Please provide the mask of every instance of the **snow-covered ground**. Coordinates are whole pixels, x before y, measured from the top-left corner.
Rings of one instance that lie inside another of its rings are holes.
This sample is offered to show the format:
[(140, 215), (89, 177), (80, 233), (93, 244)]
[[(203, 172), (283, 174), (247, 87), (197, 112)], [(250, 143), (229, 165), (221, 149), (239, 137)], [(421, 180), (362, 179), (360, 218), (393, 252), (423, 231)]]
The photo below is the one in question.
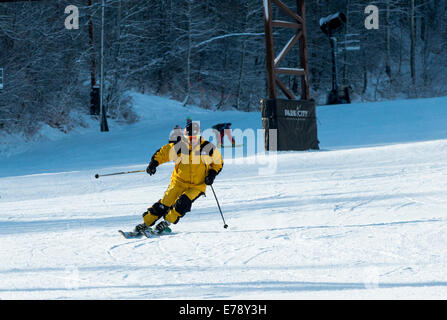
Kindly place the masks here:
[(447, 98), (424, 99), (318, 108), (318, 126), (321, 152), (282, 152), (275, 155), (251, 155), (244, 159), (233, 159), (227, 153), (225, 165), (214, 186), (229, 228), (225, 230), (211, 191), (195, 202), (193, 208), (173, 230), (174, 234), (154, 239), (127, 240), (118, 235), (117, 229), (130, 229), (141, 220), (141, 214), (166, 191), (173, 165), (162, 165), (154, 176), (141, 173), (95, 179), (93, 174), (143, 169), (153, 152), (166, 142), (170, 129), (177, 123), (182, 125), (188, 115), (201, 121), (203, 128), (222, 121), (231, 121), (236, 129), (261, 128), (260, 113), (210, 112), (194, 107), (183, 108), (179, 103), (165, 99), (134, 94), (141, 122), (130, 126), (117, 126), (111, 123), (111, 133), (100, 133), (97, 127), (32, 145), (24, 152), (0, 157), (0, 299), (327, 299), (390, 299), (399, 298), (422, 299), (447, 299)]

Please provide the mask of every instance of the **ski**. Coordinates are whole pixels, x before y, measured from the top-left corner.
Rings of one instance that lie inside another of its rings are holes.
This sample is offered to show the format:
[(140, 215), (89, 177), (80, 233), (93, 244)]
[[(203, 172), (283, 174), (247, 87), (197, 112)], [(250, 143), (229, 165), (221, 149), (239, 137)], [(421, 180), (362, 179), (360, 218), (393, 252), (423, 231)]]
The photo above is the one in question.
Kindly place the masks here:
[(125, 238), (128, 239), (133, 239), (140, 238), (144, 235), (143, 234), (136, 232), (127, 232), (120, 230), (117, 231)]
[(128, 232), (120, 230), (117, 231), (125, 238), (128, 239), (136, 239), (141, 238), (144, 236), (147, 238), (151, 238), (158, 237), (164, 235), (166, 235), (172, 233), (172, 231), (168, 226), (161, 234), (157, 233), (151, 228), (149, 228), (145, 231), (141, 232), (142, 233), (132, 231)]
[(163, 232), (159, 233), (155, 232), (156, 231), (151, 228), (148, 228), (148, 229), (142, 232), (144, 236), (148, 237), (146, 238), (151, 238), (158, 237), (164, 235), (166, 235), (172, 233), (172, 231), (168, 226)]

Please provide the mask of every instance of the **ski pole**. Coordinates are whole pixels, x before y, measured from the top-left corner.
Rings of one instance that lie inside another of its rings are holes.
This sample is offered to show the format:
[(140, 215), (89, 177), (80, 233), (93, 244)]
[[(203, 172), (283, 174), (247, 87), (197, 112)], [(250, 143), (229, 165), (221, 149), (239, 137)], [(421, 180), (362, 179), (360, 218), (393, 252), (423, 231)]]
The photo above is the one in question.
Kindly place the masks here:
[(99, 179), (97, 178), (101, 177), (108, 176), (118, 175), (134, 173), (146, 172), (146, 170), (138, 170), (134, 171), (130, 171), (122, 172), (107, 174), (99, 175), (100, 174), (95, 174), (95, 178)]
[(228, 228), (228, 226), (225, 222), (225, 220), (221, 209), (217, 198), (216, 194), (212, 185), (210, 185), (211, 188), (217, 203), (222, 219), (224, 223), (224, 228)]

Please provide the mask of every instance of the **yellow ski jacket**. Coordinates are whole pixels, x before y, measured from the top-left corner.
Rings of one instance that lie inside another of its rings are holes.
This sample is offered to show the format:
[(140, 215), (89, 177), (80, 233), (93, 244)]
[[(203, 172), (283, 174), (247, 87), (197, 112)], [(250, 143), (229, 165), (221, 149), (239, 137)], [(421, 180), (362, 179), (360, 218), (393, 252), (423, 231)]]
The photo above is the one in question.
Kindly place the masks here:
[(193, 146), (183, 140), (177, 143), (169, 143), (161, 148), (153, 155), (152, 160), (157, 161), (159, 165), (171, 161), (175, 161), (175, 167), (171, 179), (179, 181), (192, 187), (198, 188), (205, 192), (206, 187), (205, 178), (210, 170), (214, 170), (217, 174), (220, 172), (223, 166), (223, 161), (221, 153), (216, 146), (200, 137), (200, 144)]

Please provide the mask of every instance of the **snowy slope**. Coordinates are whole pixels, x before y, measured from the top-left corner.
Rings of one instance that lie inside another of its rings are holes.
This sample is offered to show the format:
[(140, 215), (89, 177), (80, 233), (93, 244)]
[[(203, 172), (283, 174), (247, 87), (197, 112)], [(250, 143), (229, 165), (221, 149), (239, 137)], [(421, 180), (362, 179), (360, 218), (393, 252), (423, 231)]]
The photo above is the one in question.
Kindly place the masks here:
[[(37, 144), (27, 151), (0, 160), (0, 299), (103, 299), (238, 299), (363, 298), (447, 298), (447, 131), (442, 119), (447, 119), (446, 98), (415, 100), (318, 108), (320, 152), (286, 152), (268, 156), (259, 155), (244, 159), (228, 159), (214, 186), (230, 228), (224, 229), (212, 192), (195, 202), (193, 209), (174, 229), (174, 234), (156, 239), (125, 240), (115, 231), (120, 228), (130, 229), (141, 220), (141, 213), (161, 196), (167, 186), (173, 165), (160, 166), (155, 176), (136, 174), (94, 179), (93, 174), (144, 168), (152, 152), (166, 141), (168, 132), (175, 123), (183, 124), (186, 116), (199, 117), (204, 127), (223, 120), (232, 122), (235, 128), (260, 128), (260, 113), (211, 112), (192, 107), (184, 108), (174, 101), (135, 94), (135, 98), (142, 120), (133, 126), (113, 127), (108, 135), (91, 131), (74, 134), (56, 141)], [(275, 170), (266, 170), (270, 163)]]

